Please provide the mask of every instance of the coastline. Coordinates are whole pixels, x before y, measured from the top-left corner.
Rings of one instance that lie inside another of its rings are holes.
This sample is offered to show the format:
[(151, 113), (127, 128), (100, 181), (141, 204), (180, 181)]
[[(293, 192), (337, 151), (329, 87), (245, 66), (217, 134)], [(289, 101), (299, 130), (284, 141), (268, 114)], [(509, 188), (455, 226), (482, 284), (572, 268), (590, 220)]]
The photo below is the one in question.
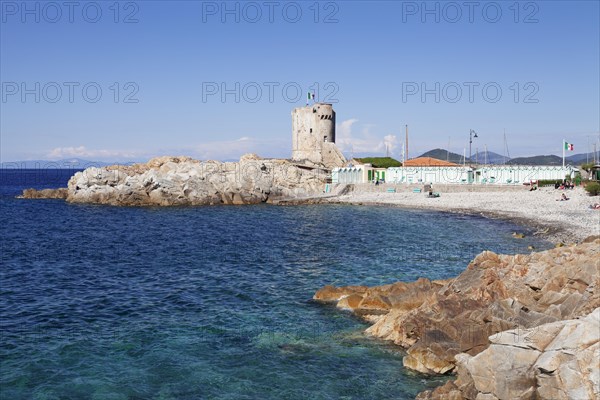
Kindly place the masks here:
[[(588, 237), (600, 235), (600, 211), (589, 208), (592, 204), (600, 202), (600, 197), (589, 196), (582, 187), (560, 191), (552, 187), (541, 187), (533, 191), (524, 185), (436, 184), (430, 190), (440, 195), (429, 199), (422, 184), (326, 184), (325, 171), (319, 167), (299, 164), (290, 160), (276, 159), (264, 159), (255, 154), (246, 154), (237, 162), (200, 161), (183, 156), (176, 157), (166, 156), (153, 158), (146, 163), (129, 166), (116, 165), (100, 168), (90, 168), (76, 173), (69, 179), (67, 188), (38, 190), (26, 188), (21, 197), (30, 199), (47, 198), (62, 198), (71, 203), (84, 203), (120, 206), (181, 206), (234, 205), (268, 203), (278, 205), (325, 204), (381, 205), (475, 215), (511, 221), (556, 244), (579, 243)], [(566, 201), (558, 201), (565, 195), (570, 198)]]
[(459, 276), (443, 280), (420, 279), (410, 282), (399, 282), (378, 286), (324, 286), (315, 293), (313, 300), (353, 314), (371, 325), (364, 334), (398, 345), (406, 351), (403, 362), (405, 368), (429, 375), (454, 375), (454, 379), (435, 389), (422, 392), (417, 396), (419, 400), (537, 398), (596, 398), (600, 393), (600, 334), (600, 263), (598, 258), (600, 238), (587, 238), (583, 243), (529, 254), (503, 255), (485, 251), (476, 256)]
[(355, 202), (341, 201), (336, 203), (332, 201), (330, 204), (343, 204), (364, 206), (365, 205), (381, 207), (395, 207), (403, 209), (419, 211), (431, 211), (463, 215), (476, 216), (492, 220), (500, 220), (514, 223), (519, 226), (526, 227), (529, 231), (533, 231), (533, 235), (541, 238), (556, 245), (565, 244), (575, 244), (580, 243), (588, 237), (595, 235), (582, 236), (578, 233), (573, 232), (569, 227), (552, 225), (550, 222), (544, 222), (528, 217), (518, 216), (506, 214), (498, 211), (489, 210), (481, 210), (466, 208), (447, 209), (439, 207), (426, 207), (408, 206), (386, 202), (378, 202), (374, 203), (366, 202)]
[[(333, 303), (338, 309), (347, 310), (371, 324), (365, 333), (370, 336), (394, 343), (408, 351), (402, 362), (407, 369), (434, 375), (453, 373), (457, 378), (436, 389), (423, 391), (417, 398), (433, 400), (456, 398), (527, 398), (535, 393), (543, 398), (566, 398), (575, 394), (598, 395), (599, 363), (591, 361), (598, 353), (598, 336), (596, 330), (600, 313), (597, 289), (600, 285), (597, 255), (600, 243), (600, 211), (588, 208), (599, 198), (590, 196), (580, 187), (566, 191), (544, 188), (534, 191), (470, 191), (442, 193), (439, 198), (429, 198), (423, 194), (404, 191), (393, 193), (362, 190), (335, 197), (306, 199), (308, 203), (393, 207), (480, 216), (485, 218), (506, 220), (527, 228), (534, 235), (554, 243), (557, 248), (529, 254), (501, 255), (486, 251), (474, 258), (459, 276), (443, 281), (432, 281), (424, 277), (412, 282), (400, 282), (376, 287), (356, 286), (340, 287), (326, 286), (317, 291), (313, 299), (322, 303)], [(564, 192), (570, 198), (566, 201), (557, 201)], [(574, 360), (581, 360), (589, 369), (583, 368)], [(575, 330), (586, 333), (584, 337), (573, 334)], [(524, 376), (514, 370), (527, 371)]]
[[(191, 206), (225, 204), (250, 204), (265, 203), (282, 206), (320, 204), (342, 204), (365, 206), (397, 207), (412, 210), (425, 210), (479, 216), (490, 219), (498, 219), (512, 222), (527, 229), (535, 235), (555, 244), (576, 244), (591, 236), (600, 236), (600, 210), (590, 209), (590, 205), (600, 202), (600, 197), (588, 195), (581, 187), (565, 191), (548, 188), (541, 188), (536, 191), (520, 190), (510, 187), (505, 189), (494, 187), (492, 191), (484, 187), (476, 187), (477, 191), (472, 191), (470, 187), (454, 187), (448, 192), (441, 192), (441, 197), (429, 198), (423, 193), (412, 193), (410, 189), (397, 186), (389, 186), (400, 191), (391, 193), (360, 188), (356, 188), (351, 185), (340, 185), (331, 193), (310, 194), (311, 190), (303, 196), (282, 196), (264, 199), (251, 199), (245, 195), (244, 199), (230, 195), (226, 202), (218, 196), (212, 201), (188, 202), (163, 193), (162, 202), (152, 202), (146, 195), (137, 197), (137, 202), (130, 202), (116, 194), (112, 195), (105, 193), (99, 198), (94, 197), (79, 199), (69, 198), (70, 188), (36, 190), (27, 188), (18, 198), (31, 199), (63, 199), (70, 202), (102, 204), (116, 206)], [(557, 201), (564, 192), (569, 197), (569, 201)], [(98, 194), (99, 190), (94, 188), (94, 193)]]
[(319, 197), (282, 201), (277, 204), (344, 204), (378, 206), (390, 206), (418, 210), (428, 210), (479, 216), (491, 219), (500, 219), (513, 222), (534, 231), (536, 235), (556, 244), (565, 244), (580, 243), (588, 237), (600, 235), (600, 211), (591, 209), (589, 205), (600, 201), (600, 198), (589, 196), (581, 187), (566, 191), (569, 201), (556, 201), (563, 192), (552, 188), (541, 188), (534, 192), (525, 191), (464, 192), (442, 193), (440, 198), (428, 198), (422, 193), (411, 193), (405, 192), (393, 193), (356, 191), (339, 196)]

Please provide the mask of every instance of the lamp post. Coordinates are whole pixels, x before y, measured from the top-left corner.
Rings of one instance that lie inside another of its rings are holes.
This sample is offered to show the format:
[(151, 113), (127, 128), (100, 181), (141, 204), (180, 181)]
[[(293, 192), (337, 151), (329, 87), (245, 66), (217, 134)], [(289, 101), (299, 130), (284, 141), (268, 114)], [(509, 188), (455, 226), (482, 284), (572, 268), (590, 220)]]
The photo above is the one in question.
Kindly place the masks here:
[(470, 132), (469, 149), (469, 160), (471, 164), (472, 150), (472, 143), (474, 138), (478, 138), (478, 137), (477, 133), (473, 130), (471, 128)]

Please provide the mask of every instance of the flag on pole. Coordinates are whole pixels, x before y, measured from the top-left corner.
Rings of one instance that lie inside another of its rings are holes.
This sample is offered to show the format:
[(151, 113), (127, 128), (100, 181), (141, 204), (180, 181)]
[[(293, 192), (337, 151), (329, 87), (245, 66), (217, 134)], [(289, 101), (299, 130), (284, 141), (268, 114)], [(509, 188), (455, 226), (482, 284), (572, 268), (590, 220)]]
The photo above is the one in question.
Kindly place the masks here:
[(565, 141), (564, 142), (564, 150), (573, 151), (574, 149), (574, 145)]
[(565, 153), (568, 149), (568, 151), (573, 151), (574, 149), (574, 145), (570, 143), (563, 139), (562, 164), (563, 167), (565, 167)]
[(307, 100), (312, 100), (310, 99), (314, 100), (315, 98), (315, 94), (310, 92), (308, 92), (307, 95)]

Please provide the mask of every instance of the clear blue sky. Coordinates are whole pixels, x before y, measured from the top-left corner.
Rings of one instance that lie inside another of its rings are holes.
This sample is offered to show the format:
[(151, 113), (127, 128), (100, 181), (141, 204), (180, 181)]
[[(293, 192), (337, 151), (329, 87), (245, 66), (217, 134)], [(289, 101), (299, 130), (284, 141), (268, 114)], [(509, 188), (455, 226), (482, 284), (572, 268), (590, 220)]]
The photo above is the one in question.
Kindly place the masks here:
[[(575, 153), (586, 152), (589, 144), (600, 140), (600, 10), (598, 1), (567, 1), (510, 2), (477, 2), (472, 14), (464, 2), (427, 2), (432, 14), (424, 13), (422, 2), (380, 1), (299, 2), (226, 2), (232, 13), (227, 14), (222, 2), (164, 1), (112, 2), (77, 2), (71, 11), (62, 1), (24, 3), (2, 1), (0, 71), (2, 83), (0, 161), (80, 157), (90, 160), (143, 160), (155, 155), (184, 154), (199, 158), (233, 159), (248, 151), (265, 156), (289, 157), (291, 150), (291, 110), (306, 103), (306, 93), (316, 81), (320, 86), (319, 101), (328, 95), (336, 101), (339, 146), (346, 152), (384, 154), (386, 142), (394, 155), (398, 157), (406, 123), (409, 127), (411, 157), (438, 146), (460, 153), (467, 148), (470, 128), (478, 132), (472, 147), (502, 153), (505, 128), (511, 156), (560, 153), (563, 137), (575, 145)], [(221, 84), (232, 90), (222, 101)], [(97, 87), (103, 92), (95, 103)], [(469, 100), (469, 84), (473, 89), (473, 99)], [(421, 88), (430, 90), (423, 100)]]

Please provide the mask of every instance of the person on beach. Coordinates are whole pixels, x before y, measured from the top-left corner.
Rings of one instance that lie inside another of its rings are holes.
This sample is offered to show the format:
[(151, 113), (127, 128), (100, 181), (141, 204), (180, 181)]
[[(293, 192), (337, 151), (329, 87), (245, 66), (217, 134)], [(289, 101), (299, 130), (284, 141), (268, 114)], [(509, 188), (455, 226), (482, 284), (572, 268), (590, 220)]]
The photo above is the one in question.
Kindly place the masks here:
[(595, 204), (588, 206), (592, 209), (596, 210), (600, 210), (600, 203), (595, 203)]
[(565, 195), (567, 194), (563, 193), (562, 194), (560, 199), (557, 199), (557, 201), (566, 201), (570, 199)]

